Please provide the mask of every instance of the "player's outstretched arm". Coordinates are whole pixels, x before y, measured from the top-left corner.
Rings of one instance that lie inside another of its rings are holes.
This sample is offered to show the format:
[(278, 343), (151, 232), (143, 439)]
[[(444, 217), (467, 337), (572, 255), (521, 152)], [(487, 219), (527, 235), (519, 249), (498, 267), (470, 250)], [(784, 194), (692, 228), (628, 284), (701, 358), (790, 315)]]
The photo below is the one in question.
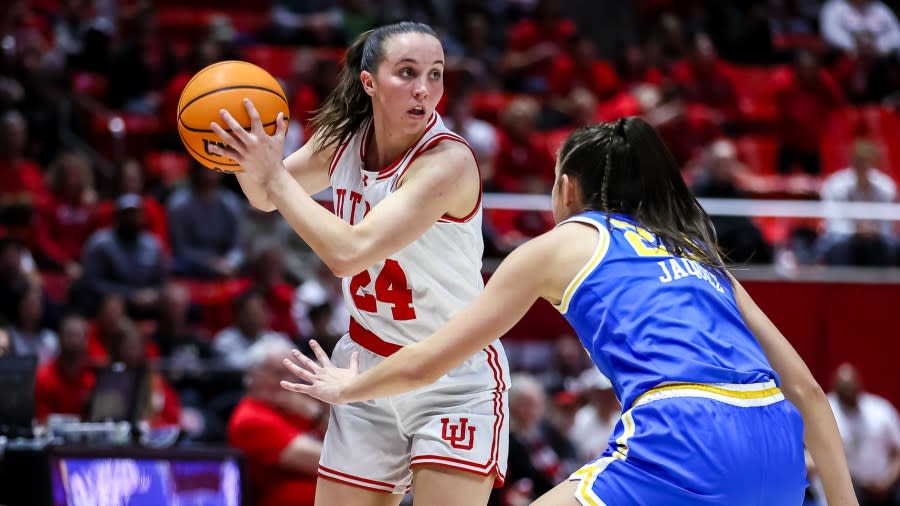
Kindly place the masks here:
[(281, 161), (280, 152), (286, 130), (282, 119), (274, 136), (267, 135), (252, 104), (247, 101), (246, 106), (251, 119), (251, 131), (247, 132), (231, 119), (227, 124), (232, 132), (216, 131), (230, 147), (220, 153), (239, 161), (244, 172), (243, 179), (252, 181), (252, 186), (265, 188), (269, 203), (274, 204), (292, 227), (337, 276), (351, 276), (380, 261), (414, 241), (445, 214), (471, 210), (477, 204), (480, 187), (480, 178), (474, 158), (468, 148), (455, 142), (442, 143), (418, 158), (409, 169), (401, 187), (376, 206), (356, 225), (350, 225), (321, 206), (310, 197), (311, 190), (302, 186)]
[(756, 304), (742, 286), (732, 277), (737, 303), (746, 323), (760, 344), (769, 361), (781, 379), (783, 393), (799, 410), (803, 418), (805, 428), (804, 441), (813, 457), (824, 485), (827, 501), (830, 506), (857, 506), (858, 502), (854, 493), (838, 428), (826, 396), (801, 358), (787, 340)]
[(292, 391), (307, 394), (329, 403), (340, 404), (393, 395), (412, 390), (430, 384), (503, 335), (524, 315), (538, 297), (544, 296), (553, 284), (555, 252), (559, 244), (552, 231), (523, 245), (508, 256), (489, 280), (483, 292), (432, 336), (420, 342), (406, 346), (373, 368), (362, 374), (357, 374), (355, 358), (351, 358), (351, 368), (335, 368), (317, 345), (313, 346), (318, 363), (295, 351), (294, 356), (298, 364), (285, 359), (285, 364), (303, 383), (282, 382), (283, 387)]
[[(209, 145), (212, 152), (229, 157), (241, 162), (239, 150), (231, 147), (236, 146), (244, 149), (251, 143), (255, 143), (267, 151), (271, 151), (279, 162), (282, 154), (287, 125), (280, 113), (276, 120), (279, 125), (275, 135), (269, 137), (262, 129), (261, 121), (258, 130), (251, 126), (251, 132), (243, 132), (250, 135), (243, 136), (237, 129), (243, 130), (230, 113), (223, 110), (221, 114), (223, 124), (229, 128), (228, 132), (215, 122), (211, 124), (211, 128), (229, 148), (223, 149), (213, 144)], [(333, 145), (317, 153), (314, 149), (317, 139), (315, 135), (309, 142), (283, 160), (284, 167), (309, 195), (313, 195), (329, 187), (328, 165), (334, 150)], [(240, 185), (251, 205), (260, 210), (268, 212), (275, 210), (276, 206), (269, 198), (265, 187), (255, 173), (248, 173), (248, 169), (253, 170), (253, 167), (245, 167), (242, 161), (242, 171), (235, 174)], [(244, 103), (252, 120), (259, 115), (251, 103)]]

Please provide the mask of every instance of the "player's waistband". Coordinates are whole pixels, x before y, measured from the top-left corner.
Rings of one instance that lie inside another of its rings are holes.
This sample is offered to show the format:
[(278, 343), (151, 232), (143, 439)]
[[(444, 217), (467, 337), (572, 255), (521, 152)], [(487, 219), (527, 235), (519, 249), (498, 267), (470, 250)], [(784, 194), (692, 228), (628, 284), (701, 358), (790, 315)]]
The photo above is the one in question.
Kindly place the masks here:
[(367, 350), (382, 357), (387, 357), (399, 351), (403, 346), (398, 344), (389, 342), (384, 340), (358, 323), (355, 319), (351, 318), (350, 322), (349, 331), (350, 338), (355, 342)]
[(649, 390), (638, 397), (633, 403), (633, 407), (664, 399), (684, 397), (696, 397), (713, 399), (725, 403), (741, 407), (755, 407), (768, 405), (784, 400), (783, 394), (772, 380), (763, 383), (743, 384), (711, 384), (689, 383), (673, 383), (660, 385)]

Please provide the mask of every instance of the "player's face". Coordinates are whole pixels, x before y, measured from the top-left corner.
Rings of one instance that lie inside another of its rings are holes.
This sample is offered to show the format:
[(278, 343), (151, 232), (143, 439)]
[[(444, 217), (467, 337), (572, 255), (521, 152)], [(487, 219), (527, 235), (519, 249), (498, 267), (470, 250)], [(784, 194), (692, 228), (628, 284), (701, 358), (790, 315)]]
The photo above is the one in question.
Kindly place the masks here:
[(384, 58), (372, 78), (371, 88), (367, 90), (373, 98), (373, 108), (385, 118), (388, 124), (406, 134), (414, 134), (422, 131), (425, 127), (443, 93), (444, 54), (440, 42), (430, 35), (418, 33), (408, 33), (394, 36), (385, 41)]

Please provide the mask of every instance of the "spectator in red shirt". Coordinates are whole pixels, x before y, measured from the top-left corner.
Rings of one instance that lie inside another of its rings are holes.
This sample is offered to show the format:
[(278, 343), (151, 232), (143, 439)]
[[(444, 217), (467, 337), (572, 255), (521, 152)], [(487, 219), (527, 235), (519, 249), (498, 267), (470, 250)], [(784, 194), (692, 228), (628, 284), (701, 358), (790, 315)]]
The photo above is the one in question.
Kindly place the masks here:
[(498, 150), (494, 166), (495, 170), (494, 183), (504, 192), (544, 194), (548, 192), (553, 184), (555, 160), (536, 129), (539, 111), (538, 105), (532, 98), (520, 97), (512, 101), (501, 115), (502, 129), (499, 136)]
[(62, 318), (59, 331), (59, 355), (52, 361), (39, 368), (35, 382), (35, 408), (36, 416), (39, 421), (45, 421), (48, 415), (55, 413), (81, 415), (86, 401), (94, 385), (95, 377), (87, 352), (87, 323), (82, 317), (72, 314)]
[(571, 55), (564, 55), (553, 61), (552, 70), (549, 82), (549, 87), (553, 97), (568, 97), (576, 88), (584, 88), (591, 92), (597, 99), (604, 100), (610, 98), (622, 89), (622, 83), (612, 63), (596, 58), (596, 44), (591, 40), (585, 37), (578, 37), (573, 45), (573, 51)]
[(50, 178), (51, 194), (47, 204), (40, 209), (36, 228), (37, 240), (35, 251), (40, 253), (39, 260), (51, 267), (63, 270), (73, 279), (79, 277), (81, 273), (80, 258), (83, 246), (97, 227), (96, 193), (93, 186), (93, 176), (90, 160), (81, 153), (71, 151), (62, 153), (51, 163), (49, 174)]
[[(294, 115), (293, 119), (297, 120), (304, 129), (308, 129), (308, 123), (316, 109), (320, 107), (323, 100), (337, 84), (340, 67), (339, 62), (332, 58), (322, 55), (316, 55), (310, 51), (297, 56), (297, 62), (298, 74), (296, 78), (299, 82), (292, 99), (291, 111)], [(306, 132), (306, 138), (311, 137), (311, 132)]]
[(290, 355), (290, 345), (279, 340), (264, 339), (254, 344), (248, 351), (248, 368), (246, 374), (247, 392), (229, 418), (228, 443), (244, 453), (251, 486), (251, 496), (256, 506), (279, 506), (289, 504), (296, 506), (312, 506), (314, 503), (318, 464), (327, 412), (321, 403), (307, 396), (293, 394), (281, 388), (279, 383), (290, 376), (281, 362)]
[(713, 109), (722, 115), (722, 121), (731, 122), (737, 119), (737, 101), (736, 90), (732, 79), (730, 66), (719, 58), (715, 47), (708, 35), (700, 33), (695, 38), (693, 48), (687, 58), (673, 65), (672, 72), (672, 78), (681, 89), (682, 94), (687, 101), (705, 105)]
[(47, 198), (43, 177), (40, 168), (36, 162), (25, 157), (24, 152), (27, 142), (27, 126), (23, 115), (15, 110), (9, 110), (0, 117), (0, 147), (0, 181), (4, 181), (0, 188), (0, 206), (8, 205), (14, 203), (27, 203), (33, 206), (39, 206), (46, 202)]
[(777, 165), (778, 171), (783, 174), (791, 172), (796, 164), (801, 165), (808, 174), (817, 174), (821, 171), (819, 152), (822, 130), (827, 118), (833, 111), (847, 104), (843, 93), (825, 69), (821, 68), (815, 56), (807, 51), (799, 51), (791, 68), (778, 70), (773, 77), (774, 87), (774, 99), (780, 116), (779, 123), (781, 145), (779, 151)]
[[(115, 294), (107, 294), (100, 302), (98, 313), (94, 321), (89, 324), (87, 332), (87, 352), (93, 365), (105, 365), (109, 363), (115, 334), (121, 327), (126, 318), (126, 302), (124, 298)], [(157, 358), (159, 354), (158, 347), (152, 342), (148, 340), (145, 344), (145, 354), (151, 358)]]
[(577, 32), (577, 27), (571, 19), (563, 19), (558, 0), (539, 0), (530, 19), (525, 19), (514, 25), (509, 32), (507, 50), (500, 63), (500, 68), (506, 79), (508, 88), (531, 93), (542, 93), (546, 91), (551, 74), (553, 61), (569, 51), (571, 43)]
[(269, 245), (258, 251), (253, 263), (252, 282), (256, 290), (263, 294), (270, 319), (270, 328), (291, 338), (298, 338), (299, 332), (291, 313), (295, 288), (285, 281), (284, 253), (281, 247), (276, 245)]

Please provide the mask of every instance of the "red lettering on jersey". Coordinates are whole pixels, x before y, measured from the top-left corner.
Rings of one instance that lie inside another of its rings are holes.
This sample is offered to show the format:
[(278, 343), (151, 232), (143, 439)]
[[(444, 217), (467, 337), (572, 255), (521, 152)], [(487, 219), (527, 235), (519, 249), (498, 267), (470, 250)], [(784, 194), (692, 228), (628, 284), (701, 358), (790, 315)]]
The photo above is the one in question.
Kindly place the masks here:
[(441, 418), (442, 428), (441, 438), (450, 443), (451, 447), (464, 450), (471, 450), (474, 446), (474, 435), (477, 428), (473, 426), (468, 426), (468, 418), (460, 418), (459, 423), (451, 424), (449, 418)]
[(365, 201), (365, 207), (364, 218), (371, 210), (371, 206), (369, 202), (367, 201)]
[(336, 215), (342, 218), (344, 217), (344, 198), (346, 194), (347, 190), (345, 189), (335, 189), (335, 193), (337, 197), (337, 201), (335, 207), (335, 211)]
[(354, 225), (357, 206), (362, 200), (362, 195), (358, 193), (351, 191), (350, 195), (350, 199), (353, 203), (352, 205), (349, 223), (350, 225)]
[(362, 181), (364, 186), (367, 186), (368, 177), (369, 176), (364, 174), (363, 177)]

